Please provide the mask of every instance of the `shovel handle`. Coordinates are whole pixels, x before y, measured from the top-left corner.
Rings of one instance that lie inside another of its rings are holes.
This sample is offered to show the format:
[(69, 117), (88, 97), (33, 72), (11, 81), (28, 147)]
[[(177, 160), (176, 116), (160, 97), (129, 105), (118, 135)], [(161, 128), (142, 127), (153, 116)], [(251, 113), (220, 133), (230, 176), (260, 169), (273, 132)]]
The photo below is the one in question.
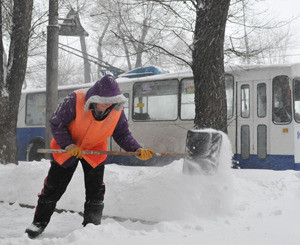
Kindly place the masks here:
[[(120, 155), (133, 156), (137, 156), (140, 154), (137, 152), (130, 152), (112, 151), (90, 151), (84, 150), (83, 149), (82, 154), (96, 154), (115, 155)], [(190, 155), (186, 153), (154, 153), (154, 156), (172, 156), (183, 157), (187, 157)], [(66, 153), (66, 150), (60, 149), (38, 149), (37, 152), (40, 153)]]
[[(128, 152), (110, 151), (90, 151), (84, 150), (83, 149), (82, 154), (98, 154), (115, 155), (131, 155), (136, 156), (140, 154), (137, 152)], [(67, 153), (66, 150), (60, 149), (38, 149), (37, 152), (40, 153)]]

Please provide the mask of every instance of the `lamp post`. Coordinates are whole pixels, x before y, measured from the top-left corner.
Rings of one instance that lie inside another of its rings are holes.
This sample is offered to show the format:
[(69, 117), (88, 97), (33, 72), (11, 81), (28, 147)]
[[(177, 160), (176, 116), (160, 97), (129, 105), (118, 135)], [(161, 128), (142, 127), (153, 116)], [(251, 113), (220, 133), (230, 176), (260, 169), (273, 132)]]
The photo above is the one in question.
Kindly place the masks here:
[(49, 20), (47, 30), (47, 60), (46, 83), (46, 123), (45, 121), (46, 127), (45, 137), (46, 143), (46, 148), (49, 148), (51, 138), (52, 138), (49, 125), (49, 120), (52, 114), (57, 107), (58, 95), (58, 46), (59, 29), (58, 20), (58, 0), (49, 0)]

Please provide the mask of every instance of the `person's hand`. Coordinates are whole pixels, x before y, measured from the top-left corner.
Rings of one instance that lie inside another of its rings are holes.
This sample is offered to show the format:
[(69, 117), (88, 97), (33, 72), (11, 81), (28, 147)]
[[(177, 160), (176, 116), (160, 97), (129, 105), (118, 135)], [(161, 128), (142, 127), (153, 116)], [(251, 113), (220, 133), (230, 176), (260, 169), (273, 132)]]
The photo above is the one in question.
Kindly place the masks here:
[(151, 158), (152, 158), (152, 157), (154, 153), (154, 151), (150, 149), (146, 149), (141, 148), (137, 149), (137, 153), (138, 151), (139, 155), (137, 155), (138, 158), (142, 160), (147, 160)]
[(80, 148), (74, 144), (70, 144), (72, 145), (67, 145), (69, 146), (65, 147), (65, 149), (68, 155), (73, 156), (77, 157), (75, 158), (80, 158), (81, 160), (82, 156), (82, 153)]

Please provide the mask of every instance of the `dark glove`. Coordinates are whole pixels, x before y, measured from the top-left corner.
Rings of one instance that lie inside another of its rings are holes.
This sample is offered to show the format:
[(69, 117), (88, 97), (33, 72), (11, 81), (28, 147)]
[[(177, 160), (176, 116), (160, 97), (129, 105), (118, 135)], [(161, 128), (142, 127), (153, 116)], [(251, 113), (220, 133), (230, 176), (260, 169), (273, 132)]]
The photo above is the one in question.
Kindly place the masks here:
[(138, 158), (142, 160), (147, 160), (151, 158), (152, 158), (152, 157), (154, 153), (154, 151), (150, 149), (146, 149), (141, 148), (137, 149), (137, 153), (138, 151), (139, 155), (137, 155)]
[(65, 149), (68, 155), (72, 156), (76, 156), (74, 157), (78, 158), (82, 159), (82, 153), (80, 148), (74, 144), (70, 144), (72, 145), (68, 145)]

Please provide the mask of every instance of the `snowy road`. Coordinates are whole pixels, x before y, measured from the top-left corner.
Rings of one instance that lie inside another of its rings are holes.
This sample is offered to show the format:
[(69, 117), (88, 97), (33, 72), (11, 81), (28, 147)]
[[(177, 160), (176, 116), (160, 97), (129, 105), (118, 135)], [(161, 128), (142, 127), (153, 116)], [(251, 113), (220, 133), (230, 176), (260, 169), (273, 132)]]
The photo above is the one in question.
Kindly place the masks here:
[[(129, 221), (119, 222), (109, 218), (104, 219), (101, 226), (88, 225), (84, 229), (81, 225), (82, 217), (77, 213), (66, 212), (54, 214), (49, 225), (43, 234), (35, 240), (30, 240), (24, 233), (25, 228), (32, 222), (34, 210), (20, 207), (17, 203), (25, 203), (29, 205), (35, 205), (50, 163), (45, 160), (41, 162), (22, 162), (18, 165), (0, 165), (0, 197), (4, 203), (0, 203), (0, 244), (41, 244), (45, 245), (60, 244), (120, 244), (124, 245), (159, 244), (218, 244), (238, 245), (243, 244), (280, 244), (299, 245), (300, 235), (298, 231), (300, 216), (298, 209), (300, 205), (300, 171), (242, 170), (224, 169), (213, 176), (188, 176), (182, 174), (182, 161), (176, 161), (169, 165), (161, 168), (137, 167), (129, 167), (110, 165), (106, 167), (105, 180), (107, 187), (104, 215), (111, 216), (128, 217), (156, 221), (158, 223), (148, 224)], [(56, 208), (82, 211), (84, 199), (83, 176), (81, 167), (78, 167), (67, 191)], [(9, 202), (17, 202), (11, 206)]]

